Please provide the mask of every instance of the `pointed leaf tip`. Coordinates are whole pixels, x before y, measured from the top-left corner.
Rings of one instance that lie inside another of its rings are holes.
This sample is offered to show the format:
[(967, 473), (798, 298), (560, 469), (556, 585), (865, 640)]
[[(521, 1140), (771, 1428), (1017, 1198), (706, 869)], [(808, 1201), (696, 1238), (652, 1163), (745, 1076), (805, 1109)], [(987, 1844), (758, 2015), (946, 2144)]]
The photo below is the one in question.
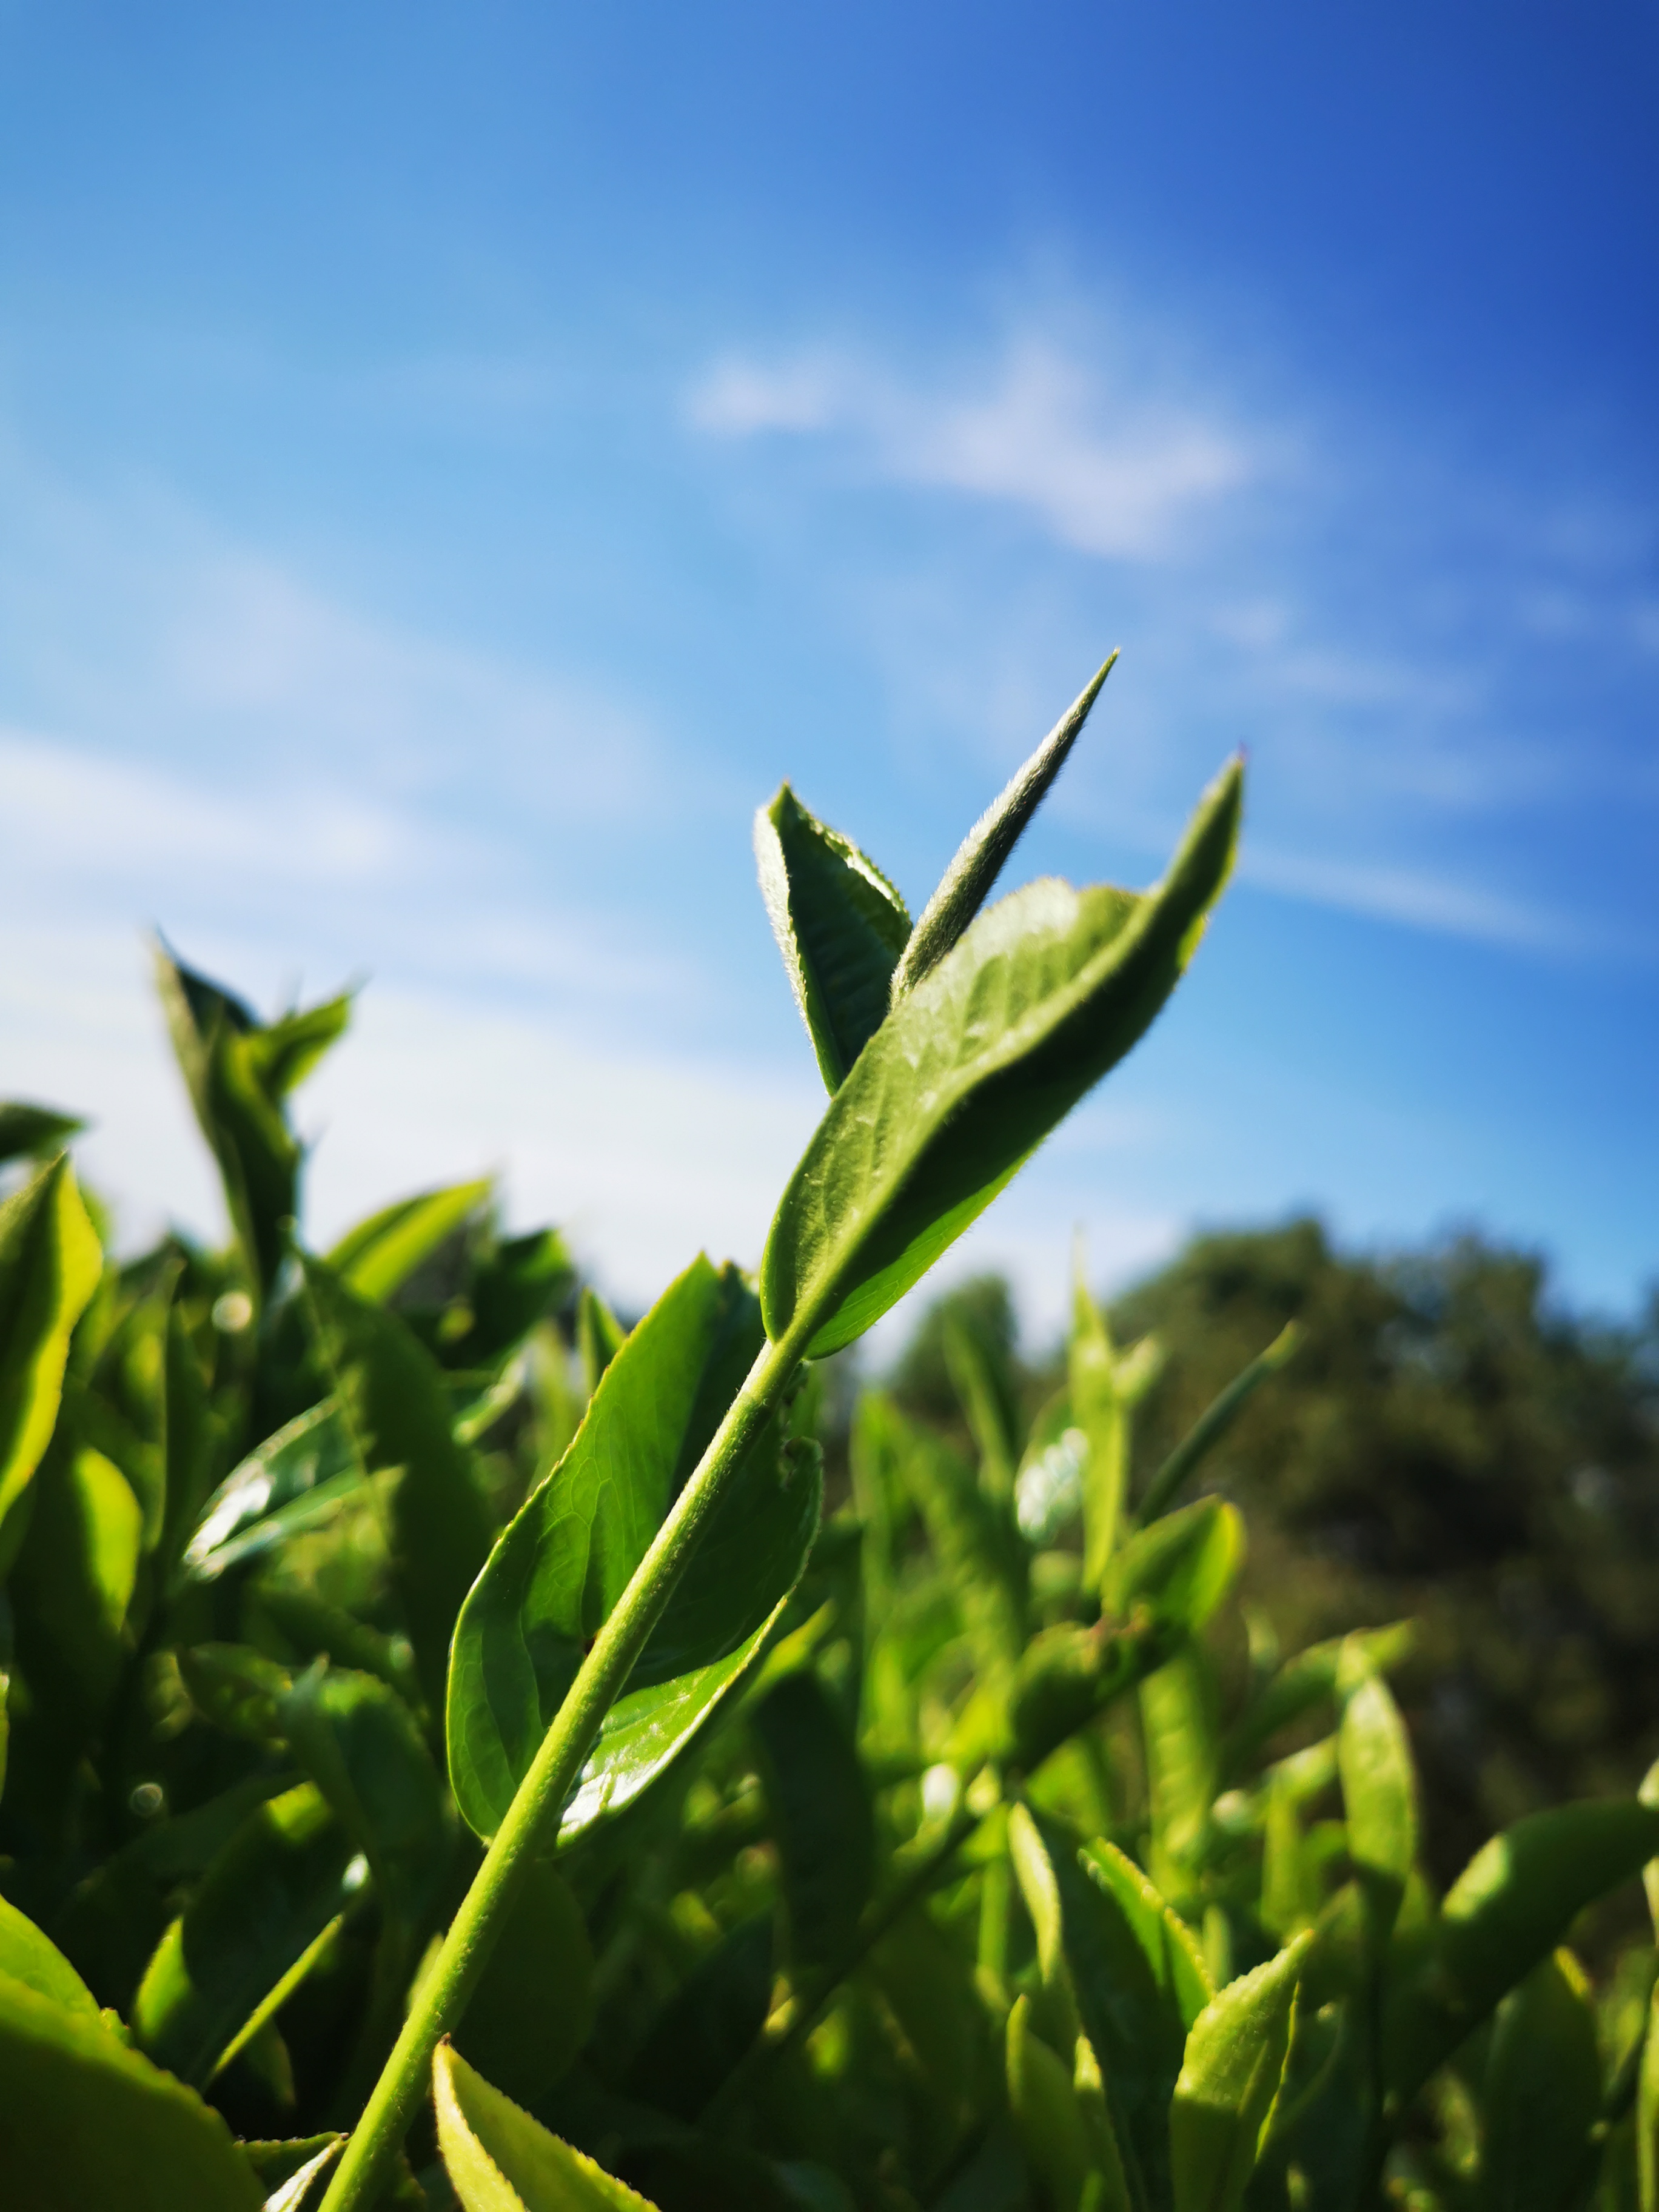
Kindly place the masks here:
[(1114, 650), (1071, 708), (967, 834), (911, 934), (892, 976), (891, 1001), (896, 1006), (956, 943), (981, 907), (1012, 851), (1062, 767), (1119, 653)]

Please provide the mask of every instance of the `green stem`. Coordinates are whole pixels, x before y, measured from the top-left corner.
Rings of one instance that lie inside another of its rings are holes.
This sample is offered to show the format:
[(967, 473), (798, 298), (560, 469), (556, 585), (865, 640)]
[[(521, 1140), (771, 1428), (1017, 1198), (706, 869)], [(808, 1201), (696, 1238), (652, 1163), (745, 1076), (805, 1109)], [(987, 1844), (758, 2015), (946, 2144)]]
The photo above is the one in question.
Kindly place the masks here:
[(359, 2212), (374, 2203), (426, 2091), (433, 2052), (441, 2038), (457, 2026), (532, 1862), (550, 1841), (605, 1717), (617, 1698), (720, 1498), (790, 1381), (818, 1316), (805, 1311), (778, 1344), (766, 1345), (595, 1642), (552, 1723), (484, 1857), (349, 2140), (322, 2204), (321, 2212)]

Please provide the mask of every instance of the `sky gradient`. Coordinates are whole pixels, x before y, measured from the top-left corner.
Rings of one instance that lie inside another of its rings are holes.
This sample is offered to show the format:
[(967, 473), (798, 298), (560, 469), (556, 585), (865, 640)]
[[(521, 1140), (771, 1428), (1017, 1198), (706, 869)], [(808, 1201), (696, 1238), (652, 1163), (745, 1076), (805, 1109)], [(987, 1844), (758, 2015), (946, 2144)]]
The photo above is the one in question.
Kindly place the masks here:
[(136, 1239), (167, 1215), (215, 1231), (216, 1205), (144, 980), (146, 928), (265, 1006), (363, 981), (355, 1033), (301, 1096), (313, 1237), (407, 1189), (499, 1168), (513, 1219), (564, 1221), (602, 1283), (638, 1305), (702, 1243), (749, 1262), (822, 1100), (754, 889), (749, 817), (783, 776), (921, 902), (964, 828), (1114, 644), (1124, 653), (1076, 757), (1008, 876), (1150, 881), (1207, 775), (1242, 743), (1252, 781), (1241, 876), (1166, 1018), (971, 1236), (956, 1266), (1009, 1266), (1039, 1327), (1058, 1312), (1073, 1225), (1114, 1279), (1161, 1257), (1188, 1227), (1319, 1207), (1346, 1239), (1386, 1246), (1470, 1223), (1546, 1248), (1574, 1299), (1626, 1310), (1659, 1270), (1659, 17), (1650, 5), (1039, 5), (103, 8), (0, 3), (0, 1088), (94, 1113), (85, 1158)]

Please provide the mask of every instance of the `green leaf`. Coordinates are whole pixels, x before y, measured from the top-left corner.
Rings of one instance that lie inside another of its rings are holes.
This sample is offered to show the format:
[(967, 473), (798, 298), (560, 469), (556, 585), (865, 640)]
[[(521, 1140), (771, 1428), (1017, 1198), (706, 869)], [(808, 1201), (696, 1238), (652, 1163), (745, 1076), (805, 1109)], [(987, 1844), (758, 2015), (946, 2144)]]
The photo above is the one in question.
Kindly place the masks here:
[(1338, 1759), (1342, 1787), (1349, 1856), (1372, 1901), (1373, 1921), (1380, 1937), (1385, 1937), (1392, 1924), (1416, 1856), (1418, 1832), (1416, 1777), (1409, 1740), (1396, 1704), (1381, 1677), (1366, 1670), (1346, 1702), (1338, 1736)]
[(1243, 1563), (1245, 1548), (1244, 1523), (1236, 1507), (1211, 1497), (1166, 1516), (1149, 1528), (1137, 1532), (1113, 1557), (1103, 1591), (1103, 1612), (1126, 1618), (1139, 1606), (1146, 1606), (1159, 1622), (1194, 1635), (1206, 1625), (1229, 1591)]
[(380, 1209), (349, 1230), (326, 1255), (326, 1262), (350, 1292), (370, 1304), (385, 1304), (436, 1249), (487, 1203), (493, 1186), (487, 1178), (417, 1194)]
[(1167, 1511), (1176, 1494), (1230, 1428), (1260, 1384), (1289, 1362), (1303, 1340), (1300, 1327), (1293, 1322), (1220, 1393), (1155, 1474), (1137, 1510), (1137, 1520), (1145, 1526)]
[(123, 2212), (260, 2212), (263, 2192), (223, 2121), (190, 2089), (131, 2049), (98, 2020), (0, 1974), (0, 2176), (7, 2212), (69, 2212), (69, 2208), (116, 2207)]
[(217, 1164), (251, 1289), (259, 1297), (267, 1294), (286, 1252), (289, 1225), (295, 1213), (301, 1149), (288, 1122), (283, 1102), (346, 1028), (351, 1001), (345, 996), (263, 1025), (240, 998), (178, 963), (159, 942), (155, 954), (157, 983), (174, 1048), (200, 1127)]
[(1639, 2063), (1635, 2125), (1639, 2212), (1659, 2212), (1659, 1988), (1657, 1984), (1649, 2001), (1645, 2033)]
[(567, 2071), (588, 2037), (594, 2010), (593, 1962), (580, 1907), (554, 1866), (537, 1860), (530, 1867), (453, 2038), (463, 2056), (490, 2081), (520, 2102), (535, 2105)]
[(260, 1745), (281, 1745), (287, 1741), (287, 1728), (282, 1713), (283, 1702), (293, 1686), (289, 1672), (259, 1652), (242, 1645), (205, 1644), (179, 1650), (175, 1661), (192, 1705), (202, 1717), (227, 1735)]
[(544, 2129), (489, 2083), (446, 2040), (434, 2053), (433, 2081), (440, 2145), (447, 2173), (465, 2212), (653, 2212), (653, 2207), (592, 2161)]
[(33, 1509), (11, 1588), (18, 1620), (20, 1661), (38, 1704), (54, 1713), (56, 1726), (92, 1727), (112, 1694), (133, 1646), (127, 1618), (138, 1582), (143, 1522), (143, 1507), (120, 1469), (94, 1449), (76, 1448), (60, 1436), (35, 1476)]
[(993, 1500), (1007, 1501), (1012, 1498), (1022, 1422), (1009, 1355), (966, 1315), (947, 1311), (942, 1338), (945, 1366), (980, 1457), (980, 1486)]
[(1224, 1773), (1231, 1779), (1248, 1772), (1255, 1753), (1269, 1739), (1322, 1700), (1334, 1697), (1342, 1665), (1363, 1663), (1380, 1675), (1401, 1665), (1413, 1648), (1416, 1631), (1410, 1621), (1402, 1621), (1374, 1630), (1360, 1631), (1311, 1645), (1279, 1667), (1248, 1707), (1227, 1737), (1224, 1755)]
[(1006, 2027), (1006, 2066), (1009, 2106), (1024, 2154), (1042, 2184), (1056, 2212), (1077, 2212), (1093, 2166), (1092, 2146), (1070, 2070), (1035, 2031), (1029, 1997), (1021, 1996), (1010, 2011)]
[(584, 1286), (578, 1303), (577, 1346), (587, 1398), (592, 1399), (607, 1367), (625, 1343), (629, 1334), (601, 1297), (590, 1286)]
[(49, 1108), (21, 1101), (0, 1101), (0, 1165), (21, 1158), (43, 1158), (61, 1149), (67, 1140), (87, 1127), (85, 1120)]
[(875, 1866), (875, 1832), (869, 1787), (857, 1751), (815, 1673), (804, 1668), (787, 1675), (754, 1705), (749, 1719), (763, 1754), (764, 1784), (779, 1854), (792, 1959), (797, 1966), (833, 1966), (850, 1943), (872, 1893)]
[(771, 1917), (764, 1913), (738, 1923), (700, 1961), (649, 2027), (627, 2076), (628, 2094), (688, 2123), (697, 2118), (758, 2037), (768, 2015), (773, 1975), (773, 1946)]
[(1081, 1853), (1078, 1838), (1058, 1822), (1040, 1817), (1036, 1823), (1055, 1882), (1067, 1966), (1083, 2028), (1098, 2059), (1116, 2139), (1127, 2169), (1132, 2198), (1139, 2205), (1163, 2203), (1168, 2165), (1167, 2113), (1190, 2019), (1209, 2001), (1208, 1979), (1192, 1937), (1138, 1869), (1112, 1845), (1099, 1842)]
[(1083, 1577), (1085, 1589), (1099, 1591), (1116, 1544), (1127, 1476), (1128, 1415), (1117, 1386), (1117, 1358), (1106, 1319), (1088, 1291), (1079, 1270), (1073, 1291), (1073, 1320), (1067, 1344), (1067, 1382), (1072, 1419), (1087, 1444), (1082, 1472), (1082, 1498), (1085, 1539)]
[(489, 1515), (473, 1479), (470, 1456), (453, 1437), (442, 1372), (398, 1316), (357, 1297), (322, 1263), (307, 1260), (305, 1277), (319, 1321), (322, 1349), (334, 1373), (339, 1402), (363, 1468), (370, 1474), (399, 1469), (390, 1501), (390, 1532), (394, 1575), (423, 1693), (434, 1714), (441, 1710), (450, 1643), (461, 1604), (489, 1553)]
[(1148, 1028), (1183, 970), (1230, 869), (1239, 817), (1241, 772), (1231, 766), (1209, 790), (1161, 886), (1144, 897), (1103, 886), (1079, 892), (1054, 879), (1036, 884), (992, 907), (890, 1013), (836, 1093), (782, 1196), (761, 1267), (767, 1333), (779, 1342), (803, 1311), (813, 1317), (809, 1353), (817, 1357), (852, 1341), (892, 1305), (998, 1194), (1037, 1145)]
[(1076, 702), (968, 833), (916, 925), (893, 977), (892, 997), (894, 1004), (914, 988), (950, 951), (977, 915), (1012, 851), (1064, 763), (1118, 654), (1112, 653)]
[(769, 805), (757, 811), (753, 841), (762, 893), (796, 1004), (809, 1034), (826, 1088), (833, 1094), (887, 1012), (893, 973), (911, 933), (910, 919), (901, 896), (863, 853), (802, 807), (786, 782)]
[(1188, 2035), (1170, 2112), (1170, 2147), (1174, 2212), (1231, 2212), (1241, 2203), (1283, 2078), (1299, 1971), (1312, 1936), (1308, 1933), (1273, 1959), (1221, 1990), (1194, 2022)]
[(303, 1529), (321, 1525), (363, 1487), (367, 1476), (352, 1427), (338, 1400), (331, 1395), (288, 1422), (240, 1462), (210, 1496), (182, 1555), (181, 1570), (185, 1578), (207, 1582), (274, 1547)]
[(498, 1361), (568, 1297), (576, 1274), (568, 1248), (557, 1231), (545, 1227), (511, 1239), (495, 1239), (475, 1261), (468, 1295), (472, 1311), (472, 1326), (446, 1346), (446, 1364), (484, 1366)]
[(269, 1801), (246, 1817), (209, 1869), (185, 1912), (165, 1932), (135, 1996), (131, 2023), (139, 2045), (184, 2079), (201, 2082), (210, 2078), (221, 2053), (276, 1984), (322, 1932), (346, 1900), (343, 1881), (354, 1847), (319, 1790), (307, 1783)]
[(1018, 1662), (1024, 1647), (1029, 1556), (1006, 1503), (988, 1498), (958, 1454), (932, 1430), (911, 1422), (885, 1401), (889, 1433), (899, 1445), (895, 1461), (901, 1480), (921, 1512), (933, 1551), (957, 1599), (983, 1686), (995, 1690)]
[(0, 1580), (9, 1571), (23, 1536), (27, 1490), (56, 1425), (71, 1331), (97, 1286), (102, 1266), (99, 1243), (76, 1188), (73, 1170), (65, 1155), (42, 1170), (32, 1181), (0, 1204)]
[(1628, 1799), (1582, 1802), (1529, 1814), (1483, 1845), (1452, 1886), (1425, 1942), (1412, 1944), (1390, 1962), (1386, 1995), (1385, 2052), (1389, 2078), (1401, 2096), (1412, 2094), (1524, 1976), (1558, 1946), (1580, 1910), (1640, 1872), (1645, 1860), (1659, 1853), (1659, 1809)]
[(1099, 1839), (1085, 1846), (1079, 1856), (1082, 1869), (1103, 1896), (1109, 1899), (1138, 1946), (1152, 1980), (1166, 2008), (1172, 2008), (1184, 2034), (1215, 1995), (1199, 1946), (1185, 1922), (1173, 1911), (1140, 1868), (1109, 1840)]
[[(610, 1363), (571, 1448), (503, 1532), (458, 1622), (447, 1711), (451, 1783), (462, 1814), (480, 1835), (493, 1835), (599, 1629), (614, 1607), (751, 1365), (763, 1340), (757, 1299), (733, 1267), (719, 1272), (701, 1257), (665, 1293)], [(725, 1496), (601, 1730), (559, 1831), (562, 1843), (631, 1801), (689, 1742), (743, 1672), (799, 1577), (817, 1528), (820, 1485), (815, 1467), (790, 1474), (776, 1421), (765, 1427)]]
[(408, 1707), (397, 1693), (377, 1678), (317, 1662), (289, 1688), (279, 1702), (281, 1723), (296, 1757), (368, 1862), (383, 1911), (409, 1930), (422, 1929), (447, 1875), (453, 1838), (441, 1780)]
[(1215, 1685), (1206, 1653), (1191, 1644), (1141, 1682), (1139, 1694), (1152, 1838), (1152, 1868), (1155, 1878), (1173, 1893), (1185, 1896), (1209, 1833), (1211, 1808), (1217, 1793), (1218, 1763)]
[(0, 1973), (62, 2008), (96, 2020), (100, 2015), (98, 2002), (70, 1962), (57, 1948), (16, 1906), (0, 1896)]
[(1576, 2203), (1591, 2158), (1591, 2131), (1601, 2115), (1601, 2083), (1595, 2010), (1583, 1972), (1570, 1951), (1559, 1950), (1540, 1963), (1498, 2009), (1482, 2083), (1481, 2202), (1493, 2212), (1557, 2212)]
[[(344, 2138), (338, 2135), (324, 2135), (291, 2144), (244, 2144), (243, 2148), (258, 2174), (261, 2185), (270, 2191), (263, 2212), (301, 2212), (313, 2185), (330, 2168), (338, 2156)], [(258, 2154), (304, 2154), (290, 2160), (290, 2156), (262, 2159)]]

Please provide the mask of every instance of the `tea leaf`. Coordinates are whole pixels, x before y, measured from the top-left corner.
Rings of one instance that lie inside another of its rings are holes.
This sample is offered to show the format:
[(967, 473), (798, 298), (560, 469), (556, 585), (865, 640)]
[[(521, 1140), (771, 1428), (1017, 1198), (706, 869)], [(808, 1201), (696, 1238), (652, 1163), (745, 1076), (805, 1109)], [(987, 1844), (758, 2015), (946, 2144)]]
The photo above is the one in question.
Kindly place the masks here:
[[(457, 1624), (447, 1706), (448, 1762), (458, 1807), (478, 1834), (492, 1835), (577, 1671), (587, 1644), (611, 1612), (747, 1372), (763, 1340), (757, 1303), (732, 1267), (719, 1273), (700, 1258), (664, 1294), (609, 1364), (571, 1448), (503, 1532)], [(767, 1426), (722, 1501), (602, 1729), (560, 1831), (566, 1842), (604, 1813), (619, 1811), (684, 1747), (742, 1673), (799, 1573), (817, 1525), (819, 1485), (816, 1470), (783, 1474), (776, 1423)]]
[(567, 1883), (547, 1861), (536, 1861), (528, 1869), (499, 1940), (483, 1969), (454, 2039), (462, 2056), (506, 2094), (527, 2104), (537, 2103), (565, 2073), (587, 2039), (594, 2010), (593, 1962), (582, 1913)]
[(1346, 1700), (1338, 1736), (1338, 1758), (1342, 1785), (1349, 1856), (1373, 1900), (1378, 1935), (1386, 1938), (1416, 1856), (1418, 1833), (1415, 1771), (1408, 1738), (1398, 1708), (1381, 1676), (1367, 1673)]
[(0, 1164), (7, 1164), (23, 1158), (42, 1158), (61, 1150), (70, 1138), (83, 1131), (88, 1126), (83, 1119), (37, 1104), (14, 1100), (0, 1102)]
[(66, 1155), (54, 1161), (0, 1205), (0, 1579), (4, 1579), (23, 1537), (27, 1489), (56, 1425), (71, 1332), (100, 1281), (101, 1253)]
[(348, 995), (263, 1025), (240, 999), (175, 960), (160, 942), (155, 950), (157, 987), (198, 1121), (219, 1166), (228, 1207), (240, 1246), (250, 1288), (258, 1297), (268, 1292), (286, 1251), (289, 1227), (295, 1213), (301, 1147), (288, 1122), (283, 1102), (347, 1027), (351, 1004)]
[(1184, 1896), (1207, 1833), (1218, 1772), (1215, 1688), (1205, 1653), (1190, 1645), (1141, 1682), (1139, 1694), (1152, 1838), (1152, 1869), (1156, 1879), (1176, 1894)]
[(422, 1926), (447, 1873), (453, 1833), (440, 1777), (408, 1707), (392, 1690), (374, 1676), (331, 1666), (320, 1659), (293, 1683), (280, 1700), (280, 1719), (294, 1753), (369, 1863), (383, 1911), (409, 1930)]
[(492, 1186), (487, 1178), (432, 1191), (396, 1202), (373, 1213), (348, 1231), (326, 1255), (326, 1262), (350, 1292), (371, 1304), (384, 1304), (434, 1252), (487, 1202)]
[(1206, 1623), (1226, 1595), (1243, 1563), (1245, 1544), (1243, 1522), (1235, 1507), (1212, 1497), (1170, 1514), (1131, 1537), (1113, 1559), (1102, 1594), (1103, 1612), (1126, 1617), (1138, 1603), (1148, 1606), (1158, 1620), (1194, 1634)]
[(1240, 812), (1240, 771), (1232, 766), (1210, 787), (1161, 886), (1144, 897), (1103, 886), (1079, 892), (1053, 879), (1030, 885), (983, 914), (951, 951), (898, 1003), (840, 1087), (788, 1184), (773, 1224), (761, 1270), (768, 1334), (780, 1341), (803, 1309), (815, 1317), (809, 1353), (817, 1357), (852, 1341), (894, 1304), (999, 1193), (1033, 1149), (1144, 1032), (1179, 979), (1230, 869)]
[(205, 1644), (179, 1651), (177, 1666), (192, 1705), (204, 1718), (227, 1734), (260, 1745), (284, 1744), (288, 1733), (281, 1706), (293, 1683), (287, 1669), (247, 1646)]
[(1299, 1970), (1312, 1936), (1304, 1935), (1272, 1960), (1221, 1990), (1194, 2022), (1188, 2034), (1170, 2112), (1170, 2152), (1175, 2212), (1231, 2212), (1241, 2203), (1283, 2078)]
[(1645, 1860), (1659, 1853), (1659, 1810), (1631, 1799), (1581, 1802), (1528, 1815), (1481, 1847), (1450, 1889), (1424, 1944), (1413, 1944), (1389, 1962), (1384, 2041), (1389, 2078), (1401, 2096), (1412, 2093), (1530, 1970), (1553, 1950), (1583, 1906), (1639, 1873)]
[(1112, 1843), (1102, 1838), (1085, 1847), (1079, 1857), (1083, 1869), (1103, 1896), (1109, 1897), (1139, 1948), (1154, 1985), (1173, 2007), (1184, 2033), (1215, 1994), (1202, 1955), (1190, 1930), (1139, 1867)]
[(951, 951), (978, 913), (1012, 851), (1065, 762), (1118, 654), (1113, 653), (1065, 715), (967, 834), (919, 920), (892, 976), (891, 996), (896, 1006)]
[(1258, 1747), (1319, 1702), (1335, 1694), (1339, 1673), (1346, 1659), (1354, 1664), (1356, 1653), (1372, 1671), (1382, 1675), (1400, 1665), (1412, 1650), (1415, 1632), (1412, 1622), (1403, 1621), (1376, 1629), (1359, 1631), (1310, 1646), (1278, 1668), (1246, 1710), (1226, 1738), (1223, 1771), (1230, 1778), (1239, 1773)]
[(1019, 1416), (1017, 1393), (1006, 1354), (989, 1342), (985, 1333), (955, 1314), (946, 1316), (943, 1343), (945, 1365), (980, 1457), (979, 1486), (993, 1501), (1008, 1501), (1013, 1495)]
[(63, 2208), (119, 2206), (123, 2212), (261, 2212), (262, 2191), (224, 2122), (189, 2088), (128, 2046), (95, 2016), (66, 2008), (0, 1972), (0, 2154), (7, 2212), (63, 2212)]
[(240, 1462), (210, 1496), (183, 1554), (180, 1569), (185, 1577), (206, 1582), (276, 1546), (301, 1530), (322, 1524), (364, 1486), (367, 1476), (349, 1422), (337, 1397), (327, 1398), (286, 1424)]
[(450, 1641), (461, 1604), (489, 1553), (489, 1528), (485, 1507), (473, 1481), (470, 1456), (453, 1437), (444, 1381), (435, 1363), (396, 1314), (356, 1297), (323, 1263), (307, 1260), (305, 1277), (319, 1322), (322, 1348), (333, 1370), (340, 1405), (363, 1468), (371, 1474), (398, 1469), (390, 1503), (391, 1547), (398, 1592), (423, 1693), (433, 1712), (441, 1710)]
[(814, 1673), (805, 1668), (787, 1675), (754, 1705), (749, 1721), (763, 1754), (766, 1792), (780, 1858), (793, 1960), (798, 1965), (825, 1966), (834, 1964), (850, 1942), (872, 1893), (875, 1863), (874, 1819), (867, 1780), (851, 1739)]
[(163, 1935), (134, 1998), (131, 2025), (140, 2046), (186, 2081), (206, 2081), (222, 2051), (284, 1973), (311, 1945), (342, 1906), (342, 1881), (353, 1846), (319, 1792), (307, 1783), (272, 1799), (247, 1816), (210, 1867), (185, 1912)]
[(605, 1370), (629, 1336), (607, 1304), (591, 1286), (583, 1286), (578, 1306), (577, 1346), (587, 1398), (592, 1399)]
[(654, 2208), (586, 2157), (547, 2130), (495, 2089), (445, 2041), (433, 2055), (433, 2085), (440, 2145), (447, 2172), (465, 2212), (654, 2212)]
[(1590, 2131), (1601, 2116), (1601, 2082), (1595, 2012), (1583, 1972), (1571, 1952), (1559, 1951), (1540, 1963), (1498, 2009), (1482, 2085), (1483, 2140), (1480, 2196), (1492, 2212), (1553, 2212), (1574, 2202), (1590, 2160)]
[(44, 1686), (60, 1728), (91, 1728), (107, 1705), (132, 1646), (127, 1620), (138, 1581), (142, 1556), (143, 1508), (121, 1470), (104, 1455), (59, 1434), (34, 1478), (32, 1516), (12, 1585), (24, 1678)]
[(829, 1091), (833, 1095), (887, 1012), (892, 975), (912, 931), (902, 897), (857, 848), (808, 812), (785, 782), (769, 805), (757, 811), (753, 843), (763, 896), (791, 988)]
[(628, 2093), (688, 2123), (697, 2118), (761, 2033), (769, 2010), (773, 1974), (773, 1946), (770, 1915), (760, 1915), (738, 1923), (696, 1966), (648, 2029), (627, 2076)]
[(1300, 1345), (1303, 1332), (1294, 1321), (1219, 1394), (1154, 1474), (1138, 1508), (1136, 1518), (1144, 1526), (1167, 1511), (1176, 1494), (1229, 1429), (1260, 1384), (1288, 1363)]
[(0, 1976), (7, 1977), (63, 2008), (97, 2020), (100, 2008), (79, 1975), (54, 1944), (10, 1901), (0, 1896)]
[(1006, 2033), (1006, 2066), (1009, 2106), (1023, 2150), (1058, 2212), (1077, 2212), (1093, 2165), (1089, 2134), (1069, 2069), (1040, 2037), (1032, 2025), (1030, 1998), (1021, 1996), (1010, 2011)]

